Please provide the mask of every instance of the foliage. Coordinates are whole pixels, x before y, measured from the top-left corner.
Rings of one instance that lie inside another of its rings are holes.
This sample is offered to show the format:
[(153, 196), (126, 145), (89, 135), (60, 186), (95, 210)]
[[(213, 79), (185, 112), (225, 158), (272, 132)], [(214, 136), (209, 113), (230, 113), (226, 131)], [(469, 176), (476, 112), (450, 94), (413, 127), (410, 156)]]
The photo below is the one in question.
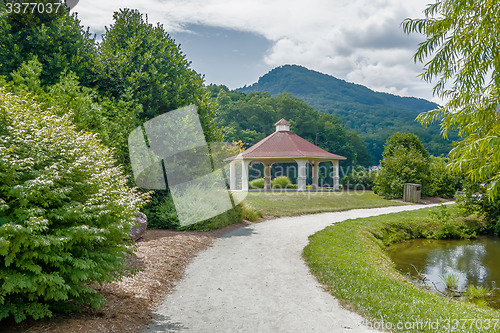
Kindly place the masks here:
[(216, 95), (217, 105), (217, 114), (216, 119), (217, 125), (221, 127), (224, 134), (224, 140), (229, 142), (240, 140), (251, 146), (275, 131), (274, 123), (283, 117), (292, 123), (291, 131), (311, 142), (328, 151), (347, 157), (347, 161), (341, 161), (341, 165), (361, 164), (370, 165), (370, 158), (366, 148), (355, 132), (347, 131), (338, 117), (319, 113), (304, 102), (288, 94), (282, 94), (273, 98), (269, 93), (251, 93), (247, 95), (241, 92), (230, 92), (223, 86), (212, 86), (208, 87), (213, 96)]
[(247, 201), (243, 201), (240, 205), (241, 205), (243, 218), (248, 221), (255, 222), (262, 218), (263, 216), (262, 212), (258, 210), (251, 204)]
[(455, 274), (447, 274), (440, 277), (442, 278), (442, 279), (445, 284), (447, 289), (449, 289), (456, 290), (458, 285), (459, 280), (459, 276)]
[(146, 202), (147, 194), (139, 195), (135, 189), (126, 187), (126, 179), (121, 168), (117, 167), (111, 151), (103, 146), (94, 134), (78, 132), (69, 120), (69, 114), (61, 117), (31, 101), (27, 96), (17, 97), (0, 88), (0, 121), (1, 125), (0, 148), (0, 283), (0, 319), (12, 315), (18, 323), (28, 316), (37, 319), (51, 315), (53, 310), (70, 310), (79, 305), (91, 305), (97, 308), (103, 304), (103, 297), (90, 287), (91, 283), (116, 280), (124, 273), (124, 256), (131, 251), (123, 245), (129, 244), (128, 233), (135, 220), (136, 211)]
[(19, 68), (11, 73), (12, 80), (9, 84), (9, 89), (15, 93), (31, 93), (37, 101), (47, 107), (55, 107), (55, 111), (59, 116), (68, 115), (79, 130), (88, 131), (98, 134), (100, 140), (109, 147), (115, 148), (115, 155), (118, 163), (129, 169), (128, 145), (127, 141), (128, 135), (139, 123), (138, 117), (143, 108), (132, 98), (131, 93), (127, 92), (117, 101), (101, 96), (93, 89), (82, 86), (77, 76), (72, 72), (62, 72), (55, 84), (42, 86), (42, 81), (40, 76), (43, 71), (43, 65), (35, 58), (21, 64)]
[(482, 233), (485, 231), (480, 228), (482, 224), (478, 223), (473, 228), (465, 227), (462, 221), (457, 220), (458, 216), (458, 212), (454, 211), (452, 214), (446, 205), (441, 204), (438, 208), (431, 210), (429, 214), (431, 223), (432, 223), (436, 226), (430, 229), (431, 231), (424, 234), (426, 238), (439, 239), (454, 238), (465, 239), (475, 237), (476, 232)]
[[(464, 318), (471, 318), (492, 323), (498, 318), (498, 311), (482, 308), (463, 302), (457, 302), (409, 284), (405, 278), (398, 272), (383, 248), (395, 242), (430, 235), (439, 226), (429, 219), (429, 209), (408, 212), (388, 214), (380, 216), (346, 221), (338, 223), (319, 232), (309, 238), (309, 244), (304, 250), (303, 255), (313, 274), (325, 285), (332, 294), (348, 304), (351, 309), (374, 321), (392, 324), (393, 332), (435, 332), (435, 327), (427, 326), (397, 328), (398, 323), (433, 322), (440, 321), (444, 318), (459, 321)], [(486, 332), (485, 328), (471, 326), (465, 329), (469, 332)], [(472, 230), (466, 222), (458, 220), (464, 230)]]
[(283, 189), (292, 188), (292, 184), (293, 185), (290, 179), (286, 176), (280, 176), (271, 180), (271, 188), (276, 189)]
[(249, 182), (249, 189), (263, 189), (264, 187), (265, 182), (264, 178), (258, 178)]
[(421, 142), (418, 136), (412, 133), (401, 133), (397, 132), (392, 135), (386, 142), (384, 150), (383, 157), (389, 157), (393, 155), (395, 151), (401, 148), (408, 150), (412, 149), (418, 152), (425, 158), (429, 157), (429, 154)]
[[(342, 119), (342, 123), (347, 129), (356, 131), (372, 156), (373, 162), (366, 164), (359, 162), (365, 166), (376, 164), (381, 160), (385, 141), (396, 132), (416, 133), (422, 140), (426, 148), (434, 155), (446, 155), (452, 147), (450, 142), (441, 138), (439, 126), (421, 127), (415, 120), (419, 113), (438, 108), (437, 104), (422, 99), (392, 95), (373, 91), (361, 85), (351, 83), (297, 65), (285, 65), (274, 69), (260, 78), (256, 84), (239, 89), (244, 93), (268, 91), (273, 97), (286, 92), (299, 98), (320, 112), (334, 115)], [(457, 136), (452, 132), (449, 138), (453, 139)]]
[(467, 288), (466, 295), (468, 298), (473, 300), (474, 299), (483, 298), (487, 296), (487, 294), (491, 292), (491, 290), (489, 290), (484, 286), (478, 286), (480, 287), (473, 285), (468, 285)]
[(342, 180), (343, 186), (348, 189), (365, 190), (370, 190), (374, 187), (375, 183), (375, 178), (377, 175), (377, 171), (372, 170), (353, 170), (352, 173), (346, 176)]
[(130, 91), (143, 108), (141, 115), (142, 120), (148, 120), (169, 111), (192, 104), (196, 105), (208, 141), (219, 141), (221, 137), (213, 119), (215, 115), (215, 105), (210, 99), (203, 85), (203, 78), (189, 67), (190, 64), (178, 46), (159, 23), (155, 27), (144, 19), (143, 15), (136, 10), (124, 9), (114, 13), (114, 23), (106, 31), (100, 44), (96, 64), (96, 70), (98, 74), (97, 86), (101, 94), (117, 98)]
[[(170, 193), (166, 191), (155, 191), (152, 197), (151, 203), (144, 208), (144, 211), (148, 217), (148, 225), (154, 228), (163, 229), (192, 230), (204, 231), (216, 229), (240, 222), (244, 217), (244, 211), (248, 214), (252, 214), (250, 206), (245, 208), (241, 204), (228, 211), (201, 222), (186, 226), (181, 225), (178, 218), (174, 202)], [(195, 192), (189, 196), (196, 196)], [(253, 214), (258, 214), (258, 212), (254, 212)]]
[(447, 101), (444, 106), (433, 111), (421, 114), (419, 118), (422, 123), (427, 124), (439, 120), (445, 137), (453, 129), (457, 129), (461, 139), (450, 152), (450, 167), (453, 171), (464, 172), (471, 183), (487, 183), (487, 195), (492, 199), (498, 198), (500, 194), (500, 121), (498, 115), (498, 106), (500, 99), (500, 52), (498, 40), (500, 31), (498, 23), (499, 2), (482, 0), (474, 1), (438, 0), (433, 4), (427, 6), (424, 19), (406, 19), (403, 23), (404, 31), (408, 33), (420, 33), (425, 35), (426, 40), (420, 44), (414, 56), (415, 62), (426, 62), (421, 78), (427, 81), (437, 80), (434, 86), (434, 94)]
[(383, 168), (379, 172), (375, 180), (376, 185), (374, 189), (378, 194), (383, 195), (388, 198), (402, 198), (404, 183), (415, 183), (422, 184), (422, 195), (435, 196), (446, 198), (450, 198), (454, 197), (457, 190), (461, 190), (462, 184), (462, 176), (455, 174), (447, 168), (446, 158), (442, 157), (438, 157), (430, 156), (416, 135), (410, 134), (395, 133), (392, 137), (387, 140), (386, 147), (383, 154), (384, 158), (381, 163)]
[(471, 215), (473, 214), (484, 218), (486, 223), (485, 229), (489, 230), (493, 230), (494, 234), (500, 235), (500, 200), (490, 200), (487, 195), (487, 184), (474, 184), (466, 183), (464, 191), (457, 197), (457, 204), (463, 211), (465, 215)]
[(390, 199), (397, 198), (402, 198), (404, 183), (417, 183), (422, 185), (422, 194), (429, 195), (429, 158), (427, 152), (417, 137), (413, 134), (405, 134), (395, 133), (392, 137), (387, 140), (386, 147), (383, 154), (384, 158), (381, 162), (382, 167), (375, 179), (375, 184), (374, 191), (378, 194)]
[[(90, 84), (93, 76), (92, 69), (95, 53), (95, 42), (88, 31), (83, 31), (76, 14), (70, 15), (64, 6), (61, 6), (57, 13), (40, 12), (36, 11), (19, 14), (12, 13), (8, 14), (4, 12), (5, 8), (0, 8), (0, 75), (9, 75), (24, 62), (36, 56), (43, 66), (43, 70), (40, 76), (41, 83), (50, 85), (56, 83), (60, 74), (65, 71), (71, 71), (85, 80), (85, 84)], [(42, 3), (55, 2), (52, 0), (39, 0), (30, 2)]]
[(453, 198), (458, 190), (462, 190), (463, 184), (463, 176), (452, 173), (447, 166), (447, 159), (443, 157), (437, 157), (431, 156), (430, 159), (429, 182), (428, 187), (428, 192), (427, 192), (429, 196), (435, 196), (445, 198)]
[[(296, 184), (293, 184), (289, 177), (285, 176), (279, 176), (271, 180), (271, 188), (274, 189), (287, 189), (296, 188)], [(252, 189), (263, 189), (264, 187), (264, 178), (258, 178), (249, 182), (249, 188)]]

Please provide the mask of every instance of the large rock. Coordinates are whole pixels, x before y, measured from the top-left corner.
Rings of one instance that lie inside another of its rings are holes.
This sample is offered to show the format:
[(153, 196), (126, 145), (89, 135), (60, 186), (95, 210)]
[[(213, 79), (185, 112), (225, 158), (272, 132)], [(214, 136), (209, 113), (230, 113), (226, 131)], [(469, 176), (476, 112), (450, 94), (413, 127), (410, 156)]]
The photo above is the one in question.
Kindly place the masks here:
[(141, 238), (145, 232), (147, 228), (147, 217), (144, 213), (140, 212), (137, 212), (136, 221), (136, 225), (131, 228), (129, 235), (131, 239), (135, 241)]

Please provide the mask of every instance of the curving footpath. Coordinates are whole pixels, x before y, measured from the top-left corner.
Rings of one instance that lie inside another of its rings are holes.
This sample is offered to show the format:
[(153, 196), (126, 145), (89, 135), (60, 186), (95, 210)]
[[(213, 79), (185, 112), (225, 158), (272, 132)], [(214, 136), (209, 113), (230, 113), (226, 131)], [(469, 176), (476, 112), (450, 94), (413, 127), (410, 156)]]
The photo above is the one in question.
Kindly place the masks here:
[(343, 308), (336, 299), (327, 292), (310, 273), (301, 255), (308, 242), (308, 236), (334, 223), (350, 219), (366, 217), (430, 207), (436, 205), (408, 205), (402, 206), (368, 209), (361, 209), (339, 212), (280, 218), (255, 224), (235, 230), (216, 240), (212, 247), (199, 254), (187, 268), (184, 278), (158, 309), (154, 321), (147, 327), (146, 332), (327, 332), (375, 332), (363, 324), (363, 318), (359, 315)]

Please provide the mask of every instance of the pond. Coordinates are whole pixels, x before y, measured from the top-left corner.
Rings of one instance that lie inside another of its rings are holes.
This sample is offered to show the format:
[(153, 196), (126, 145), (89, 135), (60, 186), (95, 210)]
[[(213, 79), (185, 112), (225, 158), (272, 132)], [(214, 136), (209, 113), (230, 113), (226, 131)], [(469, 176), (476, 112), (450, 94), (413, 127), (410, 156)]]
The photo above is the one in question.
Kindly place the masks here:
[[(500, 286), (500, 239), (491, 237), (480, 237), (475, 240), (436, 240), (418, 239), (398, 243), (387, 248), (387, 252), (396, 265), (396, 268), (404, 274), (409, 274), (415, 284), (425, 287), (430, 290), (449, 295), (449, 290), (446, 289), (445, 277), (451, 275), (457, 277), (458, 281), (454, 289), (458, 290), (457, 296), (466, 291), (468, 285), (481, 286), (492, 289)], [(500, 293), (496, 289), (490, 296), (485, 299), (489, 306), (500, 309)]]

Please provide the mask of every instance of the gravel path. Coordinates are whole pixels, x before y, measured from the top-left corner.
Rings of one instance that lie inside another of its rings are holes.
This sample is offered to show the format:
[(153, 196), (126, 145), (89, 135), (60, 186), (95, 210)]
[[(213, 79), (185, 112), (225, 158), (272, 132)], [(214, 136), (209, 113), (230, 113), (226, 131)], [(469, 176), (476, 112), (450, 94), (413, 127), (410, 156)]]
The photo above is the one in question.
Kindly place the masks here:
[(198, 255), (187, 268), (185, 277), (159, 308), (154, 322), (148, 326), (146, 332), (323, 332), (374, 332), (362, 324), (363, 318), (357, 314), (344, 309), (335, 298), (328, 294), (310, 273), (301, 256), (302, 251), (308, 241), (308, 236), (334, 223), (348, 219), (373, 216), (396, 212), (419, 209), (436, 205), (409, 205), (405, 206), (353, 210), (344, 212), (318, 214), (304, 216), (279, 218), (237, 229), (216, 240), (213, 246)]

